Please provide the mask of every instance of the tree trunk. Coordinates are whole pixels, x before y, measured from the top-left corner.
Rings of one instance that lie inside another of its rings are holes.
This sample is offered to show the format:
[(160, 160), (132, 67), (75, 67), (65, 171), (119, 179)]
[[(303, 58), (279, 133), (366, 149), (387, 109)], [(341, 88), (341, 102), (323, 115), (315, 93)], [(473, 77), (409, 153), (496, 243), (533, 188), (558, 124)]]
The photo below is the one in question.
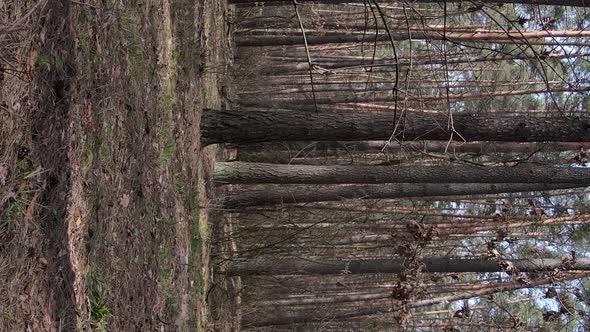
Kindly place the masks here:
[[(204, 144), (225, 143), (246, 143), (276, 141), (328, 141), (389, 140), (392, 136), (394, 125), (397, 121), (394, 112), (326, 112), (318, 113), (291, 111), (222, 111), (204, 110), (201, 121), (202, 140)], [(522, 114), (464, 114), (458, 113), (453, 115), (455, 133), (453, 137), (457, 140), (482, 141), (545, 142), (549, 141), (562, 142), (590, 142), (590, 115), (584, 114), (567, 117), (559, 116), (547, 113), (545, 117)], [(405, 140), (448, 140), (453, 132), (447, 128), (448, 115), (441, 113), (417, 113), (408, 113), (398, 134), (403, 132)]]
[[(491, 55), (467, 57), (436, 57), (416, 60), (402, 59), (398, 59), (397, 66), (402, 67), (410, 65), (415, 66), (438, 64), (470, 64), (484, 62), (497, 62), (507, 60), (537, 60), (538, 56), (531, 54), (499, 54), (497, 55)], [(319, 63), (314, 58), (314, 63), (321, 65), (322, 68), (328, 70), (341, 70), (349, 67), (354, 68), (364, 68), (362, 69), (381, 67), (395, 67), (396, 63), (394, 59), (385, 59), (372, 61), (371, 59), (357, 60), (352, 61), (348, 60), (339, 61), (335, 59), (328, 63)], [(265, 69), (262, 74), (304, 74), (308, 72), (310, 63), (302, 61), (295, 60), (287, 64), (283, 64), (275, 65)], [(543, 57), (545, 59), (549, 58), (556, 59), (575, 58), (588, 56), (588, 53), (551, 53)]]
[(299, 297), (287, 299), (266, 301), (258, 304), (264, 306), (293, 306), (325, 304), (334, 304), (347, 302), (366, 301), (390, 298), (391, 296), (391, 291), (386, 291), (369, 293), (365, 292), (361, 293), (341, 294), (331, 296), (317, 297)]
[[(356, 43), (368, 40), (377, 41), (404, 40), (442, 40), (472, 42), (486, 42), (518, 44), (516, 43), (538, 44), (530, 39), (550, 37), (586, 37), (590, 35), (590, 31), (576, 30), (569, 31), (539, 31), (487, 33), (485, 32), (461, 33), (456, 33), (450, 32), (445, 34), (438, 32), (414, 32), (410, 34), (406, 32), (393, 32), (389, 34), (382, 33), (378, 34), (346, 33), (340, 33), (316, 35), (306, 35), (307, 45), (319, 45), (339, 43)], [(236, 46), (249, 47), (258, 47), (284, 45), (304, 45), (303, 35), (243, 35), (241, 36), (236, 36)]]
[(536, 152), (550, 152), (573, 151), (590, 146), (582, 142), (528, 143), (502, 142), (482, 142), (462, 143), (448, 145), (448, 142), (438, 141), (412, 142), (405, 142), (402, 144), (394, 143), (389, 143), (385, 147), (386, 142), (370, 141), (358, 143), (360, 145), (353, 147), (360, 151), (381, 151), (390, 152), (403, 150), (408, 151), (416, 150), (419, 151), (444, 153), (442, 152), (459, 153), (472, 153), (479, 154), (502, 153), (521, 153), (530, 154)]
[[(233, 276), (238, 275), (316, 275), (340, 274), (383, 273), (398, 273), (402, 271), (405, 258), (401, 257), (393, 257), (386, 259), (323, 260), (301, 259), (296, 258), (264, 260), (255, 260), (239, 263), (234, 263), (228, 270), (228, 274)], [(452, 257), (432, 257), (423, 259), (423, 272), (434, 273), (464, 273), (468, 272), (483, 273), (511, 271), (518, 272), (547, 272), (557, 270), (573, 270), (590, 271), (590, 258), (581, 258), (565, 263), (562, 259), (552, 258), (504, 260), (512, 267), (508, 269), (501, 267), (498, 260), (481, 257), (474, 258)]]
[[(386, 314), (390, 314), (398, 309), (397, 305), (402, 304), (394, 300), (390, 300), (385, 304), (366, 304), (355, 310), (349, 310), (337, 312), (328, 317), (320, 316), (321, 314), (310, 312), (303, 314), (291, 311), (272, 311), (267, 313), (266, 317), (258, 320), (254, 315), (243, 317), (242, 326), (265, 326), (282, 325), (302, 323), (323, 322), (332, 320), (345, 319), (373, 315)], [(407, 305), (411, 308), (415, 308), (422, 307), (439, 303), (448, 303), (459, 300), (472, 298), (529, 287), (535, 287), (556, 282), (554, 277), (544, 277), (533, 280), (530, 284), (524, 283), (514, 282), (494, 284), (487, 286), (483, 286), (479, 289), (423, 300), (411, 302)], [(587, 277), (587, 272), (568, 274), (562, 277), (562, 281), (567, 281)]]
[(370, 166), (358, 165), (344, 166), (340, 165), (326, 166), (293, 165), (277, 164), (232, 162), (221, 162), (215, 164), (214, 181), (219, 184), (260, 184), (264, 183), (281, 184), (341, 184), (364, 183), (368, 184), (389, 183), (567, 183), (583, 185), (590, 185), (590, 170), (586, 168), (566, 167), (536, 166), (521, 165), (514, 167), (488, 167), (469, 165), (424, 166)]
[(362, 141), (364, 142), (345, 143), (335, 142), (327, 147), (308, 142), (282, 143), (265, 143), (237, 145), (239, 160), (250, 162), (289, 163), (298, 158), (319, 158), (340, 157), (347, 158), (350, 164), (350, 153), (357, 155), (376, 153), (381, 153), (388, 155), (402, 151), (410, 152), (417, 151), (442, 153), (447, 152), (451, 154), (460, 153), (471, 153), (480, 155), (498, 153), (521, 153), (530, 154), (536, 152), (550, 152), (573, 151), (590, 146), (582, 142), (527, 143), (503, 142), (491, 142), (453, 143), (449, 145), (447, 141), (420, 141), (404, 142), (400, 145), (396, 142), (378, 141)]
[(458, 195), (489, 194), (535, 191), (575, 188), (581, 186), (576, 184), (547, 184), (543, 183), (529, 184), (516, 184), (396, 184), (374, 185), (338, 185), (315, 188), (303, 187), (290, 188), (283, 186), (278, 191), (241, 189), (228, 192), (225, 197), (223, 203), (223, 208), (235, 209), (258, 206), (267, 206), (284, 204), (318, 202), (327, 201), (341, 201), (347, 199), (389, 199), (413, 197), (454, 196)]
[[(409, 96), (404, 100), (411, 101), (417, 101), (425, 103), (442, 102), (450, 102), (471, 100), (488, 99), (503, 97), (522, 95), (534, 95), (544, 93), (579, 92), (583, 92), (590, 91), (590, 87), (573, 88), (567, 87), (548, 87), (550, 88), (536, 89), (499, 91), (476, 93), (468, 93), (464, 92), (454, 93), (450, 93), (448, 96), (444, 95)], [(315, 103), (325, 105), (330, 104), (353, 103), (380, 102), (394, 102), (394, 97), (390, 93), (379, 95), (357, 95), (350, 93), (343, 87), (342, 92), (346, 94), (340, 94), (327, 97), (319, 97), (315, 99)], [(268, 106), (285, 107), (292, 105), (298, 105), (307, 106), (315, 104), (313, 99), (293, 98), (282, 98), (278, 99), (260, 100), (251, 98), (241, 100), (240, 105), (248, 107), (264, 107)]]
[[(492, 0), (494, 1), (485, 0), (478, 2), (491, 4), (504, 3), (515, 3), (535, 5), (573, 6), (585, 7), (590, 5), (587, 0)], [(264, 3), (267, 5), (271, 4), (280, 5), (291, 4), (291, 2), (286, 0), (230, 0), (229, 3), (234, 4)], [(327, 4), (350, 3), (364, 3), (364, 1), (358, 0), (301, 0), (300, 3), (320, 3)], [(439, 3), (441, 0), (413, 0), (414, 3)], [(395, 2), (392, 0), (386, 0), (384, 1), (379, 1), (379, 3)], [(460, 2), (463, 0), (450, 0), (447, 2)]]

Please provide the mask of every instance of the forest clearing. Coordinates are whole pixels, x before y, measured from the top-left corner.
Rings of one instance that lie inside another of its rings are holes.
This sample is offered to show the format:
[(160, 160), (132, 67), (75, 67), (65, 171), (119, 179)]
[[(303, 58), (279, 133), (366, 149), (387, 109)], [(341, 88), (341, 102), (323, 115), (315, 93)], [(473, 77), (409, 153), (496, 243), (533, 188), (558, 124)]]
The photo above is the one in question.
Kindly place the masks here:
[(411, 1), (337, 0), (23, 1), (7, 0), (0, 5), (0, 331), (589, 331), (590, 327), (590, 20), (584, 0)]

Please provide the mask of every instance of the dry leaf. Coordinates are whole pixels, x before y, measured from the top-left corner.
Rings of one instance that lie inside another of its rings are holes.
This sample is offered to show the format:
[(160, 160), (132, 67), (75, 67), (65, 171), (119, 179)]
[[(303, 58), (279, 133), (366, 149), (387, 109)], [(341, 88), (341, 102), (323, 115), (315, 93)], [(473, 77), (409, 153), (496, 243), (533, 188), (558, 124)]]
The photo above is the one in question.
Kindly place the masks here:
[(127, 194), (125, 194), (121, 197), (120, 202), (120, 203), (123, 208), (127, 208), (129, 206), (130, 200), (130, 196)]
[(7, 178), (8, 174), (7, 168), (3, 165), (0, 165), (0, 185), (4, 186), (6, 183)]
[(47, 259), (43, 257), (39, 257), (39, 261), (42, 265), (47, 266), (48, 264), (48, 263)]

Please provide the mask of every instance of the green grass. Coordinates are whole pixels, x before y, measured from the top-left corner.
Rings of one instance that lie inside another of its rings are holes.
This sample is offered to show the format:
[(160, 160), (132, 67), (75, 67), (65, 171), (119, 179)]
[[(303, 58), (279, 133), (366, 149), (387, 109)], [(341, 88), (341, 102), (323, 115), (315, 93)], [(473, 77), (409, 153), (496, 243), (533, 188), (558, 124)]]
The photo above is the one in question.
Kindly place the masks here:
[(191, 232), (191, 251), (198, 256), (200, 253), (201, 248), (203, 244), (202, 239), (201, 229), (199, 223), (200, 225), (200, 215), (199, 196), (198, 183), (196, 190), (192, 193), (191, 198), (192, 202), (192, 211), (191, 213), (192, 217), (192, 221), (190, 226)]
[(56, 52), (52, 52), (51, 54), (43, 54), (39, 55), (38, 60), (38, 65), (42, 68), (49, 72), (53, 70), (59, 72), (63, 70), (64, 66), (64, 61), (62, 57)]
[(15, 199), (9, 202), (7, 207), (0, 214), (0, 235), (9, 229), (13, 229), (16, 225), (16, 221), (21, 220), (25, 213), (25, 209), (21, 203)]
[(184, 182), (180, 175), (178, 173), (175, 177), (175, 188), (178, 195), (182, 197), (184, 203), (185, 202), (186, 202), (187, 197), (187, 193)]
[(205, 299), (207, 294), (207, 284), (206, 282), (204, 273), (202, 269), (200, 269), (198, 274), (198, 278), (197, 283), (198, 290), (202, 299)]
[(160, 266), (159, 273), (158, 281), (162, 289), (165, 290), (172, 288), (173, 284), (174, 277), (174, 273), (172, 269), (167, 267), (171, 265), (173, 257), (172, 249), (164, 246), (159, 249), (158, 265)]
[(160, 158), (163, 162), (167, 163), (167, 162), (171, 161), (175, 151), (175, 144), (173, 140), (169, 140), (164, 146), (161, 152), (161, 154)]
[(132, 77), (140, 81), (144, 80), (146, 75), (146, 62), (144, 59), (144, 54), (141, 45), (142, 45), (141, 32), (141, 25), (139, 20), (134, 14), (127, 11), (128, 10), (123, 10), (120, 17), (121, 35), (121, 50), (124, 50), (128, 59)]
[(202, 241), (200, 235), (198, 231), (198, 224), (195, 222), (191, 227), (191, 251), (196, 255), (200, 255), (199, 251), (202, 245)]
[(90, 323), (94, 331), (102, 332), (107, 330), (107, 320), (112, 316), (111, 312), (106, 303), (105, 297), (105, 293), (102, 282), (96, 274), (89, 274), (87, 281), (87, 290), (90, 306), (91, 321)]
[(173, 91), (167, 94), (162, 97), (162, 102), (163, 108), (167, 110), (168, 111), (170, 111), (175, 108), (175, 107), (177, 103), (177, 99), (175, 94)]
[(103, 163), (109, 162), (111, 160), (111, 156), (109, 143), (109, 139), (113, 136), (109, 128), (103, 128), (102, 131), (101, 137), (100, 144), (98, 148), (98, 156), (99, 160)]
[[(198, 196), (200, 195), (198, 189), (194, 192), (193, 201), (193, 210), (192, 214), (193, 218), (191, 228), (191, 251), (198, 257), (200, 257), (210, 237), (208, 223), (200, 220), (200, 212)], [(202, 299), (206, 298), (207, 288), (207, 281), (203, 269), (198, 269), (197, 289)]]
[(173, 320), (178, 313), (178, 302), (174, 295), (174, 277), (175, 279), (174, 271), (171, 266), (174, 259), (172, 249), (165, 247), (160, 247), (158, 260), (159, 270), (158, 282), (162, 291), (165, 293), (165, 301), (163, 309), (161, 313), (162, 317), (166, 320)]
[(198, 221), (198, 224), (199, 234), (202, 241), (207, 241), (209, 238), (209, 227), (207, 223)]
[(14, 196), (8, 199), (7, 205), (4, 210), (0, 210), (0, 233), (4, 231), (9, 227), (16, 228), (25, 216), (27, 208), (33, 195), (33, 191), (36, 186), (35, 183), (35, 178), (45, 172), (42, 168), (35, 169), (27, 162), (22, 161), (17, 164), (15, 170), (16, 178), (18, 185), (12, 193)]
[(165, 317), (175, 317), (178, 313), (178, 304), (175, 298), (170, 296), (166, 298), (164, 308), (164, 313)]
[(79, 50), (84, 52), (86, 51), (90, 48), (91, 44), (91, 38), (88, 32), (84, 31), (81, 31), (78, 36), (77, 41), (77, 46)]

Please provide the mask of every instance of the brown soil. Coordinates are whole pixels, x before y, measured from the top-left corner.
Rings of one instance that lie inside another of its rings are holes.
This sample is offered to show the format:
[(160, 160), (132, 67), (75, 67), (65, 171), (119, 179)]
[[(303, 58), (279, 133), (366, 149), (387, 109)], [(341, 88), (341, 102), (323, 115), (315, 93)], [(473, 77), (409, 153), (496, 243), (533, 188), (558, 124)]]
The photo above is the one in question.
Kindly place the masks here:
[(213, 198), (208, 173), (216, 151), (212, 147), (202, 151), (199, 140), (199, 120), (201, 108), (222, 108), (222, 81), (231, 59), (225, 16), (226, 4), (214, 0), (187, 1), (70, 1), (10, 1), (0, 4), (0, 173), (0, 331), (38, 331), (95, 330), (99, 331), (210, 330), (205, 297), (210, 284), (208, 211), (206, 202)]

